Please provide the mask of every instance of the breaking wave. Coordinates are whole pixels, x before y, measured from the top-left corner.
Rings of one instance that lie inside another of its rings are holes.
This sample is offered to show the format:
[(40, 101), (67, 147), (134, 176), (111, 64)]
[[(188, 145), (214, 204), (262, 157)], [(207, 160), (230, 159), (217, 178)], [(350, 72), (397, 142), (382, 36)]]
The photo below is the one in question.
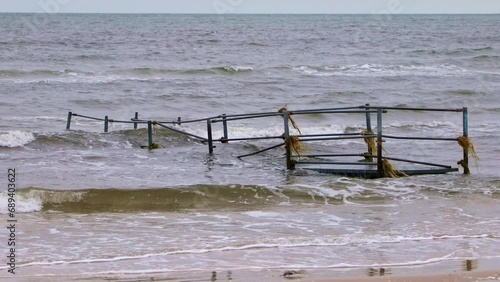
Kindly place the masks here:
[(0, 147), (11, 147), (9, 148), (20, 147), (26, 145), (34, 141), (35, 137), (33, 133), (24, 131), (8, 131), (10, 132), (0, 133)]
[(13, 70), (0, 70), (0, 80), (6, 80), (18, 83), (107, 83), (117, 81), (151, 81), (167, 79), (172, 76), (187, 75), (232, 75), (253, 72), (254, 68), (250, 66), (233, 66), (229, 66), (211, 67), (199, 69), (180, 69), (142, 68), (135, 68), (97, 72), (87, 72), (79, 70), (63, 69), (65, 70), (50, 70), (46, 69), (29, 71)]
[(306, 75), (317, 76), (457, 76), (462, 75), (468, 71), (452, 64), (433, 65), (429, 66), (417, 65), (392, 65), (370, 64), (359, 64), (357, 65), (329, 66), (320, 67), (314, 66), (303, 66), (293, 67), (292, 70)]
[[(75, 212), (79, 213), (100, 212), (175, 211), (191, 209), (202, 210), (235, 209), (239, 210), (258, 206), (279, 204), (293, 202), (318, 202), (323, 203), (327, 198), (331, 201), (342, 201), (341, 199), (317, 192), (316, 199), (310, 190), (302, 189), (275, 189), (262, 186), (228, 185), (195, 185), (185, 187), (146, 189), (95, 189), (73, 190), (54, 190), (32, 187), (17, 190), (17, 212), (26, 213), (45, 211)], [(7, 213), (6, 202), (7, 196), (6, 192), (0, 192), (1, 197), (0, 213)]]

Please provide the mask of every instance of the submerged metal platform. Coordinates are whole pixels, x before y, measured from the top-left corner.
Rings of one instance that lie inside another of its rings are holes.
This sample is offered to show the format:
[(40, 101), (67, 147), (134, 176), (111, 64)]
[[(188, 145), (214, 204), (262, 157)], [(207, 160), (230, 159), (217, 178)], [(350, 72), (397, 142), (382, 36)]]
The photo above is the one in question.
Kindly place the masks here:
[[(442, 174), (459, 171), (458, 168), (445, 164), (387, 156), (383, 144), (392, 140), (412, 140), (412, 142), (427, 141), (452, 142), (457, 143), (462, 147), (462, 159), (457, 162), (464, 168), (464, 174), (469, 174), (469, 154), (475, 155), (474, 147), (468, 136), (468, 107), (453, 109), (431, 108), (395, 107), (372, 106), (366, 104), (359, 106), (343, 107), (289, 111), (286, 105), (277, 111), (260, 113), (221, 115), (197, 119), (183, 120), (179, 117), (170, 121), (160, 121), (144, 119), (139, 119), (138, 111), (130, 121), (108, 119), (110, 117), (99, 118), (68, 112), (66, 129), (70, 130), (72, 117), (104, 122), (104, 132), (108, 132), (108, 126), (110, 122), (116, 123), (133, 124), (133, 128), (137, 129), (140, 124), (147, 125), (148, 133), (148, 145), (140, 146), (150, 150), (162, 148), (161, 144), (153, 142), (153, 127), (161, 128), (185, 135), (208, 146), (208, 152), (211, 156), (214, 152), (214, 143), (255, 142), (262, 140), (278, 140), (275, 145), (265, 147), (254, 152), (236, 156), (241, 159), (284, 147), (285, 153), (286, 167), (289, 171), (297, 168), (331, 174), (353, 177), (374, 178), (419, 175)], [(384, 129), (383, 116), (390, 111), (407, 111), (415, 115), (427, 112), (454, 112), (462, 114), (462, 131), (460, 136), (447, 134), (448, 135), (412, 136), (387, 133), (388, 129)], [(293, 117), (312, 115), (324, 115), (325, 126), (335, 123), (325, 116), (342, 114), (363, 115), (366, 121), (366, 128), (355, 132), (314, 132), (302, 134)], [(283, 126), (283, 134), (230, 138), (229, 133), (229, 124), (237, 123), (242, 120), (273, 118)], [(364, 141), (366, 150), (343, 150), (339, 152), (332, 151), (332, 143), (355, 139)], [(326, 142), (330, 142), (328, 151), (323, 148), (321, 152), (313, 152), (307, 155), (303, 154), (302, 142)], [(189, 123), (201, 123), (206, 124), (206, 134), (198, 135), (186, 131), (181, 125)], [(222, 125), (223, 138), (218, 139), (214, 138), (212, 129), (215, 124)], [(365, 159), (362, 163), (357, 160), (348, 161), (353, 157)], [(376, 115), (376, 124), (372, 125), (372, 115)], [(399, 162), (395, 169), (389, 161)], [(296, 135), (291, 134), (291, 129), (299, 133)]]
[[(337, 175), (342, 176), (364, 178), (372, 179), (379, 178), (378, 174), (377, 165), (342, 165), (320, 164), (298, 164), (296, 168), (301, 169), (316, 171), (322, 173)], [(399, 171), (404, 172), (407, 176), (421, 175), (444, 174), (452, 172), (457, 172), (460, 170), (458, 168), (450, 167), (446, 168), (438, 167), (410, 166), (403, 166), (399, 168), (398, 167)]]

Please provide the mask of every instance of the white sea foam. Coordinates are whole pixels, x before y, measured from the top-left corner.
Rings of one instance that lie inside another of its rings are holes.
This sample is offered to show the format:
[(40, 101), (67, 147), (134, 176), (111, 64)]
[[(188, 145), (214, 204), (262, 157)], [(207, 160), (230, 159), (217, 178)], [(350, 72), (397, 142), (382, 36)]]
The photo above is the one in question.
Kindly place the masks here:
[[(60, 191), (56, 192), (52, 191), (40, 190), (36, 189), (27, 191), (17, 189), (15, 196), (16, 203), (15, 212), (20, 213), (29, 213), (41, 211), (44, 203), (55, 203), (57, 204), (69, 202), (76, 202), (80, 201), (86, 192), (68, 191)], [(9, 196), (7, 192), (0, 192), (0, 214), (4, 214), (8, 213), (8, 200)]]
[[(16, 202), (15, 203), (15, 213), (29, 213), (34, 212), (41, 211), (42, 207), (42, 203), (41, 199), (37, 199), (32, 197), (26, 197), (17, 194), (15, 198)], [(8, 206), (8, 200), (10, 197), (6, 191), (0, 193), (0, 214), (5, 214), (9, 213)]]
[(0, 147), (20, 147), (30, 143), (35, 140), (35, 136), (31, 132), (21, 131), (10, 131), (8, 132), (0, 133)]
[[(280, 136), (283, 134), (283, 126), (278, 125), (274, 126), (263, 126), (259, 128), (251, 126), (231, 126), (231, 124), (228, 128), (228, 132), (229, 138), (261, 137)], [(327, 125), (314, 127), (302, 127), (300, 128), (303, 135), (312, 134), (342, 133), (345, 131), (345, 126), (340, 125), (336, 124), (331, 124)], [(181, 127), (180, 129), (186, 130), (188, 132), (205, 137), (206, 137), (206, 128), (197, 128)], [(212, 135), (216, 138), (223, 136), (223, 130), (219, 128), (212, 130)], [(290, 134), (293, 135), (300, 134), (297, 130), (291, 127), (290, 128)]]
[(455, 124), (451, 122), (443, 121), (431, 121), (427, 122), (398, 122), (392, 123), (388, 126), (390, 127), (405, 128), (403, 127), (410, 128), (437, 128), (444, 127), (453, 128), (457, 128), (459, 127)]
[[(320, 247), (354, 245), (373, 244), (398, 243), (404, 241), (412, 241), (452, 239), (477, 238), (488, 238), (488, 235), (459, 236), (404, 237), (396, 236), (367, 236), (355, 234), (341, 237), (337, 236), (324, 236), (320, 238), (312, 237), (280, 238), (275, 238), (258, 243), (239, 246), (233, 246), (199, 249), (188, 249), (172, 251), (125, 256), (120, 256), (104, 258), (90, 258), (75, 260), (42, 261), (19, 264), (19, 268), (30, 266), (40, 265), (44, 266), (55, 265), (84, 264), (89, 263), (117, 262), (165, 256), (214, 253), (220, 252), (241, 251), (256, 249), (291, 248), (314, 247)], [(455, 260), (460, 259), (454, 252), (444, 256), (425, 260), (418, 260), (396, 263), (389, 263), (381, 265), (374, 265), (338, 264), (319, 267), (324, 268), (366, 267), (377, 266), (397, 266), (424, 265), (449, 260)], [(317, 268), (312, 265), (305, 265), (302, 267), (313, 268)], [(6, 267), (0, 267), (1, 270)]]
[(227, 66), (223, 68), (227, 71), (233, 72), (237, 72), (252, 71), (254, 71), (255, 70), (251, 67), (247, 66)]
[(307, 75), (318, 76), (408, 76), (412, 75), (425, 76), (455, 76), (462, 75), (468, 71), (452, 64), (446, 64), (425, 66), (415, 65), (392, 65), (370, 64), (358, 64), (356, 65), (332, 66), (321, 67), (307, 66), (301, 66), (292, 68), (293, 71), (297, 71)]
[(278, 213), (273, 212), (255, 211), (252, 211), (243, 213), (244, 214), (251, 217), (260, 218), (270, 218), (268, 217), (275, 218), (282, 217), (282, 215)]

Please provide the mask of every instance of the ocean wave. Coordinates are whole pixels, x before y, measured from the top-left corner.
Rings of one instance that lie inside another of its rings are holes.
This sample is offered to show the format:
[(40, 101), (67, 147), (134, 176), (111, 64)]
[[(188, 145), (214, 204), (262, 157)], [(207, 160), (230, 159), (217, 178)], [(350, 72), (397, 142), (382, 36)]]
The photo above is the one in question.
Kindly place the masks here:
[[(114, 149), (120, 149), (143, 148), (147, 143), (147, 128), (141, 128), (136, 130), (116, 130), (108, 133), (90, 132), (74, 130), (57, 133), (29, 133), (32, 139), (24, 145), (29, 148), (33, 148), (46, 150), (52, 148), (68, 148), (91, 149), (103, 148)], [(196, 140), (180, 133), (160, 128), (154, 128), (154, 140), (163, 147), (176, 147), (191, 144)], [(112, 124), (109, 129), (112, 130)]]
[[(342, 181), (337, 184), (344, 188), (298, 186), (282, 187), (273, 187), (254, 185), (213, 185), (203, 184), (165, 188), (129, 189), (104, 189), (56, 190), (34, 187), (23, 188), (17, 190), (18, 201), (21, 208), (17, 211), (26, 213), (44, 211), (54, 211), (78, 213), (117, 212), (147, 212), (193, 210), (245, 210), (285, 204), (302, 203), (332, 204), (353, 201), (364, 202), (371, 197), (379, 198), (392, 197), (392, 192), (388, 192), (385, 196), (379, 192), (371, 189), (367, 190), (360, 186), (349, 182)], [(6, 200), (0, 202), (0, 213), (7, 213)], [(0, 194), (0, 198), (6, 198), (7, 194)]]
[(388, 127), (399, 128), (413, 129), (426, 128), (459, 128), (459, 126), (451, 122), (439, 121), (430, 121), (428, 122), (397, 122), (389, 124)]
[(419, 54), (440, 55), (456, 55), (454, 56), (463, 55), (467, 55), (492, 51), (495, 49), (489, 46), (485, 46), (487, 47), (473, 48), (468, 48), (446, 49), (420, 49), (412, 51), (410, 52), (412, 53)]
[(245, 66), (226, 66), (222, 68), (225, 69), (223, 70), (230, 72), (249, 72), (254, 71), (254, 69), (253, 67)]
[[(74, 117), (73, 121), (72, 130), (53, 133), (40, 133), (25, 131), (11, 131), (0, 134), (0, 147), (17, 147), (24, 146), (30, 148), (43, 149), (67, 147), (84, 149), (109, 148), (121, 149), (132, 148), (139, 148), (147, 144), (147, 129), (142, 124), (139, 129), (128, 129), (132, 125), (110, 123), (108, 133), (96, 132), (102, 128), (102, 122), (90, 121)], [(277, 116), (275, 123), (267, 126), (247, 125), (236, 125), (228, 127), (228, 137), (237, 139), (252, 138), (262, 138), (275, 137), (277, 143), (284, 130)], [(350, 125), (329, 123), (326, 119), (316, 126), (311, 126), (311, 120), (302, 120), (297, 116), (297, 121), (300, 125), (302, 135), (354, 133), (359, 133), (366, 129), (366, 125), (362, 124)], [(201, 144), (200, 139), (189, 136), (185, 134), (160, 127), (154, 127), (153, 140), (165, 148)], [(396, 122), (384, 124), (384, 128), (392, 128), (418, 130), (435, 129), (444, 129), (457, 130), (462, 127), (447, 121), (428, 121), (426, 122)], [(199, 124), (174, 125), (167, 122), (165, 125), (201, 138), (207, 138), (206, 126)], [(215, 126), (212, 131), (212, 137), (217, 140), (225, 135), (222, 126)], [(340, 144), (356, 142), (352, 140), (336, 140)], [(295, 135), (300, 135), (296, 129), (290, 127), (290, 134)], [(321, 121), (323, 117), (319, 116), (315, 118), (316, 123)], [(61, 117), (58, 121), (64, 121)]]
[(97, 61), (106, 60), (110, 60), (114, 59), (114, 58), (108, 55), (89, 54), (82, 54), (84, 55), (80, 55), (76, 56), (77, 59), (82, 60), (87, 60), (91, 61), (95, 60)]
[(329, 66), (322, 67), (312, 66), (303, 66), (293, 67), (292, 70), (306, 75), (315, 76), (376, 76), (374, 77), (383, 76), (455, 76), (462, 75), (468, 71), (452, 64), (446, 64), (426, 66), (418, 65), (392, 65), (370, 64), (359, 64), (357, 65)]
[[(336, 204), (356, 205), (362, 207), (392, 207), (393, 203), (385, 201), (391, 199), (425, 199), (427, 193), (434, 191), (445, 194), (450, 193), (474, 193), (483, 197), (496, 198), (499, 194), (499, 187), (494, 183), (485, 183), (482, 189), (459, 188), (468, 183), (459, 183), (461, 179), (433, 187), (416, 183), (409, 185), (393, 179), (370, 180), (342, 177), (337, 177), (324, 185), (294, 185), (278, 186), (231, 184), (226, 185), (204, 184), (156, 188), (95, 188), (70, 190), (49, 189), (37, 187), (22, 188), (17, 190), (17, 202), (18, 212), (29, 213), (43, 211), (55, 211), (75, 213), (90, 213), (111, 212), (122, 213), (145, 212), (174, 212), (186, 210), (208, 211), (215, 210), (244, 210), (250, 216), (258, 218), (263, 217), (269, 218), (276, 215), (271, 211), (266, 211), (265, 207), (273, 207), (281, 205), (310, 204), (325, 205)], [(7, 213), (7, 193), (3, 191), (0, 195), (0, 213)], [(442, 235), (435, 239), (453, 239), (453, 237)]]
[(45, 70), (40, 70), (25, 71), (17, 70), (0, 70), (0, 77), (10, 78), (11, 77), (17, 78), (18, 77), (57, 77), (66, 75), (70, 76), (87, 75), (92, 75), (92, 72), (87, 72), (76, 70), (69, 69), (57, 70)]
[(179, 71), (179, 73), (187, 75), (222, 75), (233, 74), (242, 73), (253, 72), (255, 68), (248, 66), (225, 66), (221, 67), (216, 67), (199, 69), (195, 69), (185, 70)]
[(472, 58), (472, 59), (476, 61), (487, 62), (498, 62), (500, 60), (500, 56), (494, 55), (483, 55), (479, 56), (476, 56)]
[(7, 131), (9, 132), (0, 133), (0, 147), (11, 147), (9, 148), (20, 147), (26, 145), (34, 141), (35, 137), (33, 133), (24, 131)]
[(472, 90), (463, 89), (461, 90), (455, 90), (447, 91), (447, 93), (455, 95), (472, 96), (484, 95), (487, 93), (483, 92), (480, 92)]
[[(17, 190), (18, 212), (30, 213), (31, 212), (46, 211), (79, 212), (83, 213), (94, 212), (176, 211), (187, 209), (207, 210), (218, 209), (245, 209), (251, 206), (255, 207), (261, 205), (277, 204), (292, 201), (313, 201), (308, 192), (302, 192), (294, 190), (284, 191), (277, 189), (272, 189), (262, 186), (229, 185), (225, 186), (209, 185), (195, 185), (186, 187), (149, 189), (96, 189), (74, 190), (53, 190), (31, 187)], [(0, 213), (7, 213), (6, 200), (7, 196), (4, 192), (1, 196)]]
[[(147, 129), (142, 125), (137, 129), (123, 129), (132, 126), (129, 124), (118, 124), (110, 123), (108, 133), (98, 132), (94, 131), (102, 129), (102, 122), (91, 121), (80, 119), (76, 116), (72, 121), (72, 130), (59, 132), (52, 132), (42, 133), (27, 131), (9, 131), (4, 133), (0, 133), (0, 147), (6, 147), (11, 148), (24, 146), (25, 147), (46, 150), (53, 148), (71, 148), (86, 149), (109, 148), (117, 149), (140, 148), (146, 145), (147, 141)], [(202, 144), (199, 139), (191, 137), (185, 134), (160, 127), (153, 127), (153, 140), (158, 143), (164, 148), (175, 147), (179, 147), (196, 144)], [(229, 126), (228, 133), (230, 138), (248, 138), (281, 136), (283, 133), (283, 127), (279, 125), (264, 127), (257, 127), (240, 125), (238, 126)], [(333, 133), (342, 133), (346, 129), (341, 125), (330, 124), (328, 125), (313, 127), (304, 127), (301, 129), (303, 134)], [(199, 124), (193, 125), (188, 124), (179, 126), (168, 123), (166, 125), (175, 129), (207, 139), (206, 125), (204, 126)], [(216, 139), (221, 138), (224, 134), (222, 127), (216, 126), (212, 132), (212, 136)], [(299, 134), (295, 129), (290, 129), (291, 134)], [(58, 121), (62, 121), (65, 119), (59, 118)]]
[(229, 66), (212, 67), (197, 69), (173, 69), (151, 68), (146, 67), (142, 68), (135, 68), (97, 72), (89, 72), (69, 69), (59, 70), (35, 70), (31, 71), (9, 70), (0, 70), (0, 80), (5, 80), (12, 81), (16, 83), (108, 83), (118, 81), (154, 81), (168, 79), (174, 75), (232, 75), (253, 72), (254, 68), (250, 66), (229, 65)]

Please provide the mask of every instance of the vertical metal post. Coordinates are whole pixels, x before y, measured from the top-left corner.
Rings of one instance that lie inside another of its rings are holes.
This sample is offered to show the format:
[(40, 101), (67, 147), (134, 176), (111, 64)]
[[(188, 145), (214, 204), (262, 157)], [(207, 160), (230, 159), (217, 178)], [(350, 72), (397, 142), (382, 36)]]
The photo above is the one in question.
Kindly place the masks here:
[(371, 116), (369, 110), (369, 108), (370, 104), (365, 104), (366, 108), (365, 107), (366, 111), (366, 126), (368, 131), (371, 131), (372, 129), (371, 120)]
[(108, 125), (109, 121), (108, 116), (105, 116), (104, 123), (104, 132), (107, 133), (108, 131)]
[(181, 117), (178, 117), (177, 120), (177, 125), (181, 125)]
[[(469, 108), (465, 107), (463, 109), (463, 135), (464, 137), (468, 137), (468, 109)], [(465, 167), (469, 167), (469, 150), (468, 146), (464, 146), (463, 151), (463, 159), (464, 163), (463, 166)], [(465, 168), (464, 171), (466, 171)]]
[(148, 121), (148, 149), (150, 149), (151, 150), (153, 146), (153, 131), (152, 122), (150, 121)]
[(223, 142), (223, 143), (227, 143), (228, 137), (228, 129), (227, 125), (226, 114), (222, 114), (223, 124), (223, 140), (226, 140), (224, 141)]
[(285, 141), (286, 157), (286, 161), (287, 169), (291, 170), (292, 168), (293, 170), (294, 166), (292, 162), (291, 155), (290, 139), (289, 130), (289, 121), (288, 123), (289, 117), (289, 113), (290, 112), (286, 111), (283, 113), (284, 125), (284, 133)]
[(209, 119), (207, 119), (207, 130), (208, 140), (209, 154), (213, 154), (213, 145), (212, 128), (212, 121)]
[[(138, 121), (138, 112), (135, 112), (134, 119), (136, 121), (137, 119)], [(138, 128), (138, 124), (134, 121), (134, 129), (137, 129)]]
[(384, 174), (382, 166), (382, 109), (378, 107), (377, 112), (377, 175), (378, 177), (382, 177), (385, 175)]
[[(371, 115), (369, 111), (370, 110), (369, 108), (370, 104), (365, 104), (366, 116), (366, 127), (367, 133), (368, 133), (372, 132), (371, 117)], [(372, 155), (376, 152), (372, 152), (372, 148), (369, 143), (368, 145), (367, 143), (368, 153), (370, 155)], [(370, 162), (374, 161), (372, 157), (365, 157), (365, 160)]]
[(73, 115), (72, 112), (68, 112), (67, 120), (67, 124), (66, 129), (68, 130), (70, 129), (72, 116)]

